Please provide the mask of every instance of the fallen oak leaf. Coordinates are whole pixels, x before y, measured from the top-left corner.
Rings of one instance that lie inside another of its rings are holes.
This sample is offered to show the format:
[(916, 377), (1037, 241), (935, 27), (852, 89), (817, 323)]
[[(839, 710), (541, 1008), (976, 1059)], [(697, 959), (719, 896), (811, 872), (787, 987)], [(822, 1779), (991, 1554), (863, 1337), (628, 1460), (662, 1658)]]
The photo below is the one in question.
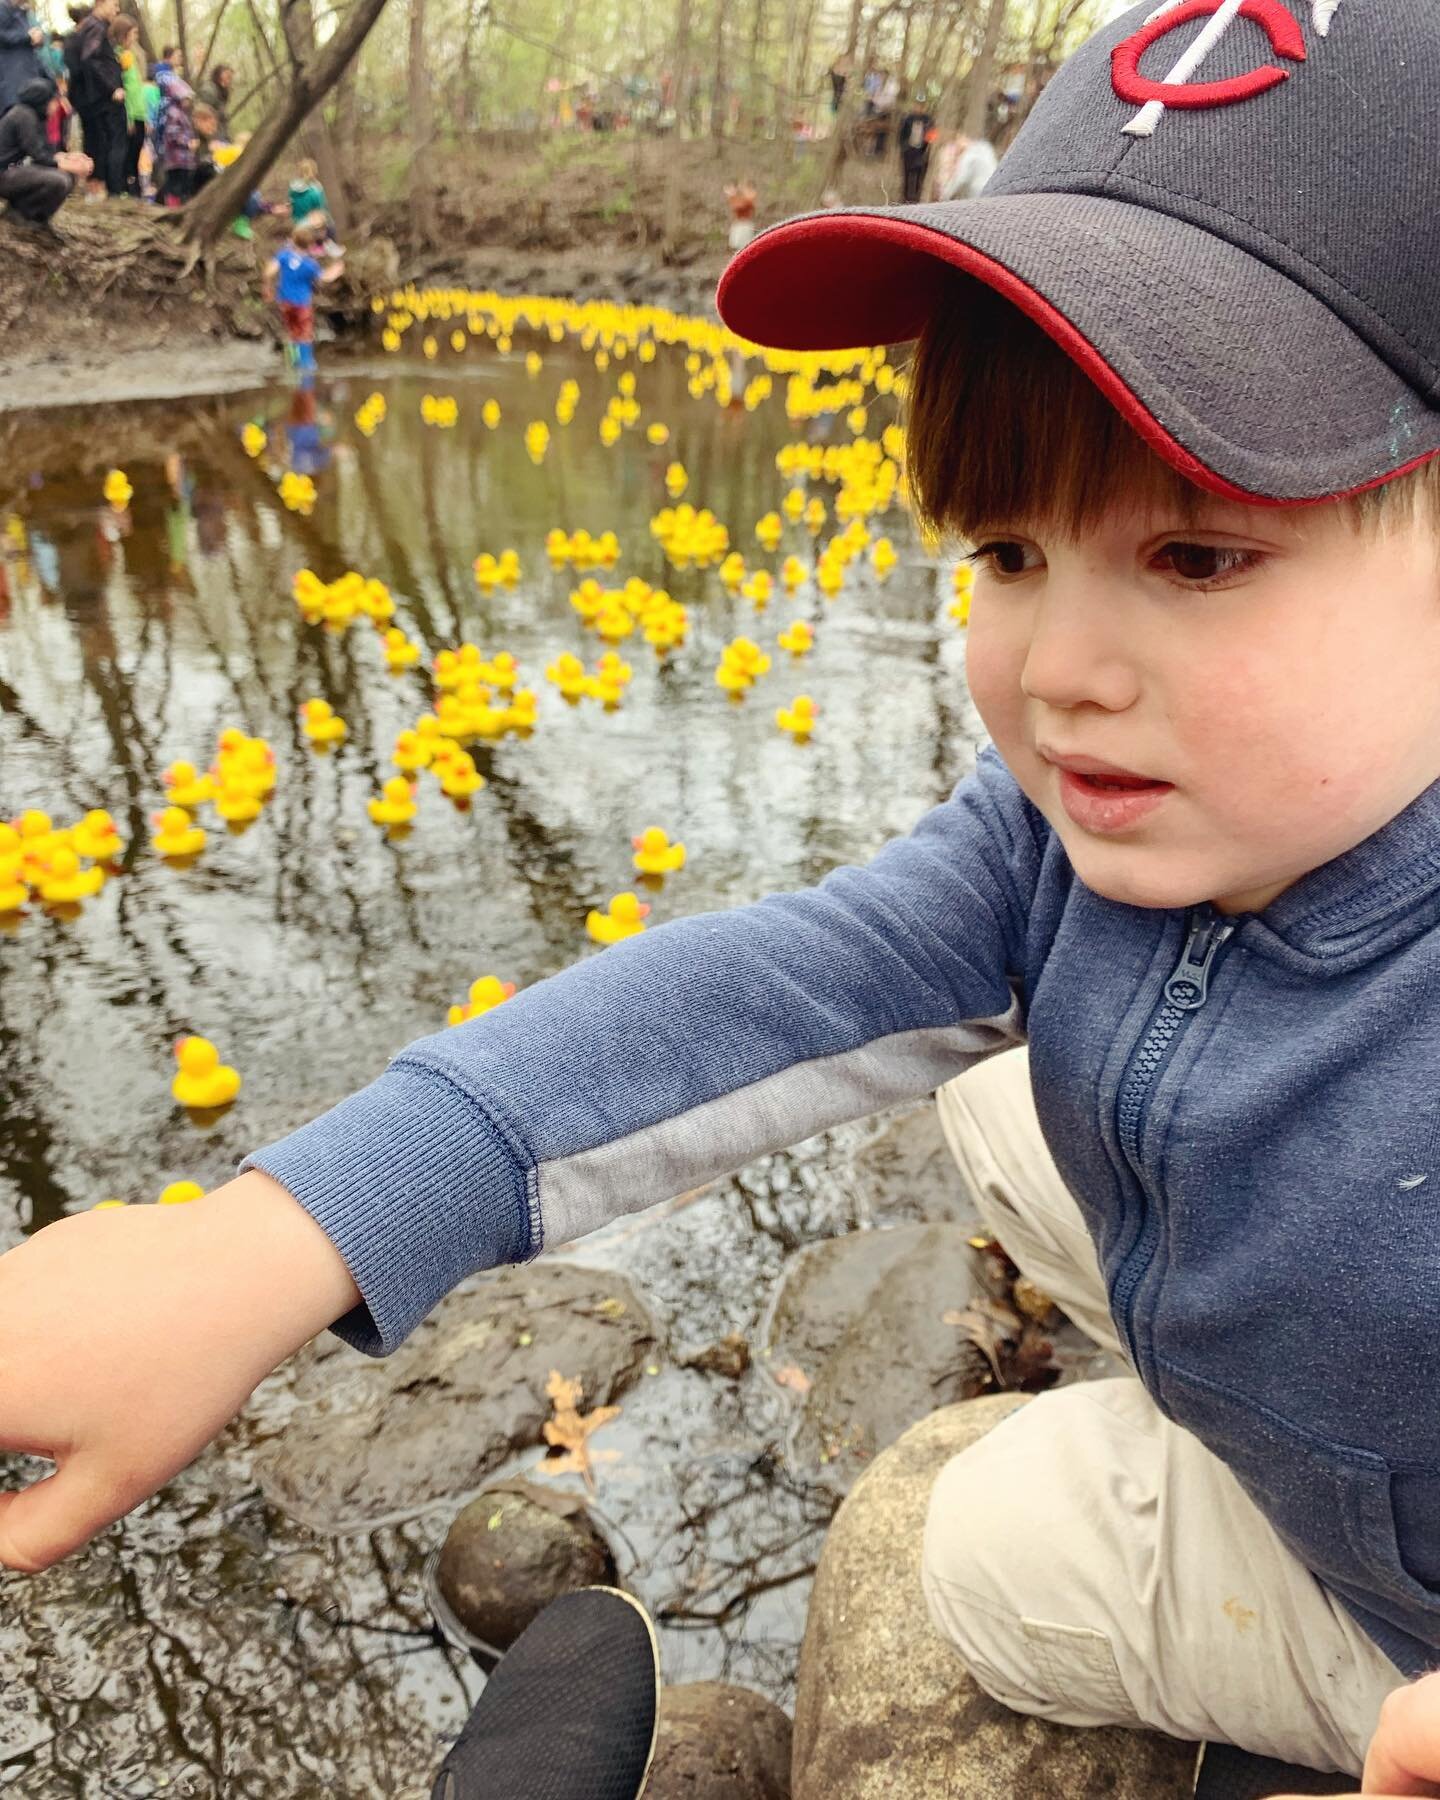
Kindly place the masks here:
[(590, 1491), (594, 1491), (593, 1460), (614, 1460), (619, 1452), (591, 1452), (588, 1440), (594, 1431), (620, 1415), (620, 1406), (603, 1406), (582, 1415), (579, 1409), (584, 1385), (577, 1379), (565, 1379), (554, 1369), (548, 1376), (545, 1392), (552, 1402), (554, 1416), (543, 1424), (543, 1434), (549, 1446), (562, 1450), (560, 1457), (548, 1457), (537, 1465), (537, 1472), (552, 1476), (568, 1473), (580, 1473)]

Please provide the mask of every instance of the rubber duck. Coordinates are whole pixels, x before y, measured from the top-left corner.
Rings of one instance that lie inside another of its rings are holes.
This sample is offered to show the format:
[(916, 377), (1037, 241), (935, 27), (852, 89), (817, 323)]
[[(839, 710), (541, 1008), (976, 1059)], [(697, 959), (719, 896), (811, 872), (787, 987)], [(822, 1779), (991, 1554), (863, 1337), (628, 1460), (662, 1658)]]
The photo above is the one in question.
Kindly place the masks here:
[(335, 743), (344, 739), (348, 728), (343, 718), (334, 713), (330, 703), (321, 698), (312, 698), (301, 704), (300, 715), (304, 722), (304, 734), (311, 743), (319, 745)]
[(882, 579), (887, 576), (898, 560), (898, 555), (891, 540), (887, 537), (881, 536), (875, 540), (871, 550), (872, 562), (876, 575)]
[(386, 630), (382, 645), (384, 658), (388, 671), (397, 673), (414, 665), (421, 656), (420, 646), (408, 638), (401, 628), (392, 626)]
[(806, 621), (798, 619), (793, 621), (790, 627), (778, 635), (777, 641), (780, 648), (797, 657), (807, 654), (813, 646), (814, 636), (812, 627)]
[(548, 425), (543, 420), (536, 420), (527, 425), (524, 435), (525, 448), (533, 463), (537, 465), (543, 461), (548, 445), (550, 434)]
[[(188, 1204), (203, 1198), (206, 1190), (198, 1183), (188, 1180), (182, 1180), (168, 1184), (158, 1196), (157, 1205), (173, 1205)], [(102, 1205), (111, 1204), (102, 1201)]]
[(476, 979), (471, 985), (467, 1002), (454, 1004), (448, 1008), (447, 1026), (456, 1026), (471, 1018), (482, 1016), (514, 996), (516, 989), (515, 982), (503, 982), (493, 975), (487, 975)]
[(844, 585), (844, 569), (838, 562), (827, 558), (821, 558), (817, 569), (816, 582), (822, 593), (832, 600)]
[(476, 557), (473, 566), (474, 578), (478, 587), (487, 592), (493, 589), (499, 582), (499, 569), (497, 559), (492, 553), (484, 552)]
[(483, 658), (478, 645), (468, 641), (461, 644), (457, 650), (442, 650), (436, 656), (433, 667), (433, 677), (436, 688), (443, 692), (458, 690), (462, 686), (480, 679), (480, 672), (483, 666)]
[(782, 500), (780, 509), (786, 518), (792, 521), (798, 521), (803, 514), (806, 498), (805, 488), (798, 486), (788, 488)]
[(658, 875), (675, 871), (683, 867), (686, 856), (685, 845), (680, 842), (671, 842), (663, 828), (652, 826), (632, 838), (632, 846), (634, 850), (633, 865), (641, 874)]
[(608, 415), (601, 419), (598, 428), (598, 435), (603, 446), (607, 448), (613, 447), (618, 441), (622, 433), (622, 428), (618, 420)]
[(562, 528), (554, 527), (547, 532), (545, 540), (545, 548), (547, 556), (555, 566), (562, 566), (570, 557), (570, 537)]
[(587, 914), (586, 927), (589, 937), (602, 944), (610, 944), (643, 932), (645, 928), (644, 921), (650, 910), (649, 905), (640, 901), (633, 891), (625, 891), (614, 896), (604, 912), (594, 908)]
[(473, 760), (464, 750), (457, 750), (444, 759), (443, 767), (438, 757), (430, 765), (438, 774), (441, 788), (447, 797), (458, 802), (464, 802), (486, 785), (484, 778), (479, 774)]
[(543, 360), (539, 352), (532, 349), (525, 356), (525, 367), (527, 375), (533, 378), (540, 372)]
[(587, 691), (588, 678), (581, 659), (566, 651), (556, 658), (545, 670), (546, 679), (558, 688), (564, 699), (577, 702)]
[(54, 828), (49, 815), (37, 809), (27, 809), (13, 823), (20, 842), (20, 851), (24, 878), (34, 885), (47, 869), (54, 851), (61, 840)]
[(358, 602), (359, 610), (376, 624), (383, 624), (394, 616), (396, 605), (387, 587), (378, 580), (372, 578), (365, 581)]
[(762, 516), (755, 525), (755, 537), (765, 550), (772, 552), (777, 549), (783, 532), (783, 522), (778, 512), (772, 511)]
[(824, 502), (818, 495), (814, 495), (807, 501), (803, 513), (804, 522), (812, 534), (818, 534), (826, 521), (827, 513)]
[(755, 571), (741, 587), (741, 594), (752, 602), (757, 612), (763, 610), (768, 603), (773, 593), (774, 577), (768, 570), (760, 569)]
[(797, 556), (791, 555), (786, 558), (781, 567), (781, 581), (787, 592), (792, 593), (808, 579), (809, 572), (805, 563)]
[(500, 406), (493, 397), (485, 401), (481, 409), (481, 418), (486, 427), (492, 431), (500, 425), (502, 415)]
[(193, 824), (190, 814), (180, 806), (169, 806), (154, 815), (152, 821), (156, 828), (151, 840), (152, 846), (160, 856), (171, 859), (184, 859), (196, 856), (203, 850), (207, 835), (204, 829)]
[(409, 823), (416, 815), (417, 807), (412, 786), (402, 775), (386, 780), (381, 797), (369, 799), (368, 805), (369, 816), (374, 823), (390, 827)]
[(66, 905), (73, 904), (98, 893), (105, 880), (104, 870), (96, 867), (83, 868), (79, 858), (69, 844), (60, 844), (51, 853), (49, 865), (38, 884), (40, 898), (49, 905)]
[(421, 736), (417, 730), (405, 729), (398, 733), (391, 759), (395, 766), (406, 773), (414, 773), (429, 766), (434, 752), (434, 741)]
[(239, 1093), (242, 1078), (234, 1068), (221, 1064), (218, 1050), (210, 1041), (198, 1036), (185, 1036), (176, 1040), (174, 1048), (178, 1069), (171, 1085), (172, 1095), (181, 1106), (195, 1110), (210, 1110), (229, 1105)]
[(502, 549), (497, 565), (499, 580), (503, 585), (512, 586), (520, 579), (521, 567), (518, 553), (513, 547)]
[(272, 791), (276, 783), (277, 773), (274, 753), (264, 738), (251, 738), (241, 735), (238, 744), (227, 753), (220, 756), (211, 777), (217, 788), (243, 789), (262, 800)]
[(806, 741), (813, 730), (818, 716), (818, 707), (809, 695), (796, 696), (790, 709), (782, 708), (777, 710), (776, 719), (778, 726), (798, 741)]
[(102, 489), (105, 500), (115, 510), (122, 511), (127, 508), (133, 495), (133, 488), (126, 474), (121, 469), (112, 469), (106, 476)]
[(228, 824), (246, 824), (258, 817), (263, 808), (263, 801), (260, 795), (247, 785), (229, 780), (223, 773), (212, 799), (212, 805), (218, 817)]
[(484, 683), (505, 693), (512, 691), (516, 686), (520, 677), (519, 665), (515, 657), (509, 651), (502, 651), (480, 666), (477, 678)]
[(538, 696), (532, 688), (516, 689), (504, 714), (504, 731), (516, 735), (527, 735), (533, 731), (538, 713)]
[(92, 809), (70, 831), (70, 843), (80, 858), (100, 863), (113, 861), (123, 855), (125, 844), (109, 812), (104, 809)]
[(0, 823), (0, 916), (18, 912), (28, 901), (30, 894), (29, 886), (22, 877), (22, 855), (20, 834), (10, 824)]
[(183, 761), (177, 761), (167, 767), (162, 776), (162, 780), (169, 793), (170, 802), (177, 808), (194, 809), (210, 800), (215, 789), (210, 775), (198, 772), (193, 764)]
[(248, 421), (241, 430), (241, 442), (246, 454), (252, 458), (258, 458), (266, 448), (267, 436), (263, 428), (256, 421)]
[(667, 492), (672, 499), (679, 499), (688, 485), (688, 474), (683, 465), (677, 460), (670, 463), (665, 470), (664, 481)]
[(656, 421), (647, 426), (646, 431), (647, 440), (652, 446), (659, 447), (664, 445), (669, 441), (670, 433), (669, 428), (666, 424)]

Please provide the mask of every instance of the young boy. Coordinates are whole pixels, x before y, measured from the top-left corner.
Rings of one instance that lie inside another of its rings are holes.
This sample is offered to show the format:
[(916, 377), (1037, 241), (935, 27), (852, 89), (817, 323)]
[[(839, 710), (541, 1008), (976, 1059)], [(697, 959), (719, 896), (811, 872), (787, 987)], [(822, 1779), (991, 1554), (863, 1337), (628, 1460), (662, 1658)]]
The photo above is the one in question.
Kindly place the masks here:
[(278, 302), (287, 341), (287, 358), (293, 366), (303, 370), (314, 370), (314, 293), (317, 286), (334, 281), (344, 273), (344, 262), (334, 261), (324, 264), (312, 253), (321, 235), (319, 228), (300, 224), (266, 267), (263, 290), (268, 303)]
[(0, 1445), (53, 1457), (59, 1473), (0, 1504), (0, 1562), (35, 1570), (62, 1556), (182, 1469), (278, 1361), (328, 1324), (365, 1352), (385, 1354), (469, 1271), (524, 1258), (845, 1118), (932, 1090), (985, 1217), (1020, 1265), (1136, 1373), (1042, 1395), (944, 1470), (933, 1493), (923, 1561), (932, 1614), (984, 1688), (1015, 1709), (1078, 1725), (1121, 1722), (1358, 1774), (1385, 1695), (1440, 1658), (1440, 1302), (1433, 1091), (1440, 1050), (1440, 258), (1440, 153), (1427, 102), (1440, 54), (1440, 12), (1427, 0), (1145, 2), (1110, 24), (1058, 71), (983, 198), (941, 206), (822, 214), (763, 232), (726, 272), (721, 312), (742, 336), (800, 349), (922, 338), (912, 380), (908, 481), (922, 514), (978, 543), (968, 678), (995, 747), (914, 833), (809, 891), (663, 926), (403, 1052), (370, 1087), (251, 1160), (237, 1179), (192, 1207), (99, 1211), (55, 1224), (0, 1260)]

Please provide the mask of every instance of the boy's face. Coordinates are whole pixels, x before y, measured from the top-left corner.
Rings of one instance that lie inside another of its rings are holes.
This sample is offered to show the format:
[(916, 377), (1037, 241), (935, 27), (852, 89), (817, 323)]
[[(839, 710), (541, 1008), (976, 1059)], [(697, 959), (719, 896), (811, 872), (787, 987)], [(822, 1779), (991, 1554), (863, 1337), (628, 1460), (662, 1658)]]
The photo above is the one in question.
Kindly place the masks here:
[(1019, 785), (1056, 830), (1081, 881), (1109, 899), (1144, 907), (1179, 907), (1207, 900), (1230, 912), (1260, 910), (1301, 876), (1363, 841), (1440, 777), (1440, 538), (1431, 526), (1404, 518), (1364, 538), (1334, 504), (1291, 510), (1253, 508), (1208, 500), (1199, 524), (1116, 512), (1077, 542), (1020, 521), (1000, 521), (981, 535), (968, 644), (969, 683), (982, 718)]

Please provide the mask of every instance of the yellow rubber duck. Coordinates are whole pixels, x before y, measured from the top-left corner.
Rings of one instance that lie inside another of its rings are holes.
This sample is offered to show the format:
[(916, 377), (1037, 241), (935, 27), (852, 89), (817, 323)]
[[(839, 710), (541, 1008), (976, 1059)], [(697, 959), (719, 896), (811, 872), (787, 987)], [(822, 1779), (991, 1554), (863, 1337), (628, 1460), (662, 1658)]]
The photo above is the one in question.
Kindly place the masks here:
[(788, 489), (781, 503), (781, 510), (786, 518), (797, 522), (803, 514), (806, 500), (806, 493), (803, 487), (796, 486)]
[(543, 461), (548, 445), (550, 434), (548, 424), (541, 420), (536, 420), (527, 425), (524, 435), (525, 448), (531, 459), (537, 465)]
[(664, 445), (668, 442), (670, 434), (669, 428), (666, 424), (656, 421), (647, 426), (646, 433), (647, 441), (653, 446), (659, 447)]
[(103, 486), (103, 496), (111, 507), (121, 512), (127, 508), (133, 495), (133, 488), (124, 471), (113, 468), (106, 476)]
[(210, 1041), (198, 1036), (185, 1036), (176, 1040), (174, 1048), (178, 1069), (171, 1085), (172, 1095), (181, 1106), (196, 1110), (210, 1110), (229, 1105), (240, 1091), (242, 1077), (234, 1068), (221, 1064), (218, 1050)]
[(434, 739), (422, 736), (418, 730), (407, 729), (401, 731), (397, 736), (391, 760), (396, 767), (407, 773), (417, 772), (429, 766), (434, 752)]
[(798, 741), (807, 740), (814, 728), (818, 717), (818, 707), (809, 695), (796, 696), (790, 709), (782, 708), (777, 710), (776, 719), (778, 726)]
[(263, 799), (250, 786), (229, 780), (224, 773), (212, 799), (212, 805), (218, 817), (228, 824), (246, 824), (258, 817), (263, 808)]
[(112, 862), (124, 854), (125, 844), (109, 812), (104, 809), (91, 809), (70, 831), (70, 842), (79, 858), (99, 863)]
[(390, 627), (385, 631), (382, 648), (387, 668), (392, 672), (399, 672), (414, 665), (421, 656), (420, 646), (408, 638), (400, 627)]
[(677, 460), (670, 463), (665, 470), (664, 481), (669, 496), (673, 499), (677, 499), (684, 493), (688, 483), (688, 474), (683, 465)]
[(644, 921), (650, 910), (649, 905), (640, 901), (634, 892), (626, 891), (613, 896), (606, 911), (593, 909), (587, 914), (586, 927), (589, 937), (602, 944), (610, 944), (643, 932), (645, 928)]
[(778, 635), (777, 641), (780, 648), (797, 657), (808, 653), (813, 647), (814, 636), (812, 627), (806, 621), (798, 619), (793, 621), (790, 627)]
[(741, 587), (741, 594), (752, 602), (757, 611), (762, 611), (768, 603), (773, 593), (774, 577), (768, 570), (760, 569), (755, 571)]
[(898, 560), (898, 555), (891, 540), (887, 537), (881, 536), (874, 541), (871, 552), (873, 566), (877, 576), (883, 579), (895, 565)]
[(478, 645), (468, 641), (461, 644), (457, 650), (442, 650), (436, 656), (433, 667), (433, 677), (436, 688), (442, 692), (454, 691), (464, 685), (479, 680), (484, 659)]
[(525, 362), (526, 374), (532, 378), (540, 372), (543, 360), (539, 352), (532, 350), (526, 353)]
[(207, 774), (201, 774), (191, 762), (178, 761), (166, 767), (162, 779), (174, 807), (192, 811), (212, 798), (214, 790), (212, 778)]
[(500, 577), (497, 559), (492, 553), (484, 552), (476, 557), (473, 566), (474, 579), (482, 591), (490, 591), (498, 584)]
[(368, 801), (369, 816), (374, 823), (390, 827), (406, 824), (413, 820), (418, 809), (411, 784), (402, 775), (388, 779), (385, 783), (382, 795)]
[(190, 813), (178, 806), (169, 806), (152, 817), (156, 829), (151, 841), (156, 852), (163, 857), (171, 859), (186, 859), (196, 856), (203, 850), (207, 835), (204, 829), (193, 824)]
[(267, 436), (263, 428), (253, 420), (245, 424), (241, 432), (241, 442), (246, 454), (252, 458), (258, 458), (267, 447)]
[(791, 555), (786, 558), (781, 567), (781, 581), (788, 593), (792, 593), (808, 579), (809, 571), (805, 563), (797, 556)]
[[(20, 877), (21, 862), (18, 851), (12, 856), (6, 856), (0, 853), (0, 916), (16, 913), (24, 907), (30, 898), (30, 888)], [(7, 832), (11, 829), (7, 826), (0, 829)]]
[(48, 867), (52, 856), (61, 839), (55, 830), (49, 815), (37, 809), (27, 809), (13, 823), (19, 838), (23, 876), (34, 886)]
[(488, 662), (482, 664), (477, 672), (480, 681), (507, 694), (516, 687), (520, 678), (520, 669), (516, 658), (509, 651), (500, 651)]
[(275, 788), (277, 773), (274, 753), (264, 738), (251, 738), (237, 734), (239, 740), (232, 749), (220, 755), (211, 776), (217, 790), (222, 787), (247, 791), (262, 800)]
[(365, 581), (358, 602), (358, 609), (377, 624), (383, 624), (394, 616), (396, 605), (387, 587), (378, 580), (372, 578)]
[[(199, 1184), (189, 1180), (181, 1180), (169, 1184), (163, 1189), (158, 1197), (157, 1204), (166, 1205), (189, 1204), (204, 1197), (206, 1190)], [(102, 1202), (101, 1206), (116, 1203)]]
[(642, 874), (657, 875), (676, 871), (685, 865), (686, 851), (683, 842), (672, 842), (663, 828), (651, 826), (632, 838), (632, 846), (634, 850), (633, 865)]
[(511, 699), (511, 703), (504, 713), (504, 731), (518, 735), (527, 735), (533, 731), (538, 716), (538, 697), (534, 689), (525, 688), (516, 690)]
[(61, 844), (52, 851), (48, 867), (38, 884), (41, 900), (50, 905), (74, 904), (99, 892), (105, 881), (104, 871), (97, 867), (83, 868), (79, 858), (69, 844)]
[(300, 708), (300, 714), (304, 722), (304, 734), (311, 743), (319, 745), (337, 743), (345, 737), (348, 729), (344, 720), (334, 712), (329, 702), (317, 697), (305, 701)]
[(502, 417), (500, 405), (493, 397), (485, 401), (481, 409), (481, 418), (487, 428), (493, 430), (499, 426)]
[(586, 694), (589, 678), (580, 659), (568, 651), (556, 658), (545, 670), (546, 679), (554, 685), (566, 700), (577, 701)]
[(432, 763), (432, 768), (437, 772), (442, 790), (449, 799), (463, 803), (486, 785), (470, 756), (462, 750), (456, 749), (442, 761), (438, 756)]
[(515, 982), (503, 982), (493, 975), (487, 975), (476, 979), (471, 985), (467, 1002), (453, 1004), (448, 1008), (447, 1025), (453, 1027), (471, 1018), (482, 1016), (511, 998), (517, 990)]
[(772, 552), (778, 547), (783, 531), (783, 522), (778, 512), (771, 511), (761, 517), (755, 527), (755, 536), (765, 550)]

